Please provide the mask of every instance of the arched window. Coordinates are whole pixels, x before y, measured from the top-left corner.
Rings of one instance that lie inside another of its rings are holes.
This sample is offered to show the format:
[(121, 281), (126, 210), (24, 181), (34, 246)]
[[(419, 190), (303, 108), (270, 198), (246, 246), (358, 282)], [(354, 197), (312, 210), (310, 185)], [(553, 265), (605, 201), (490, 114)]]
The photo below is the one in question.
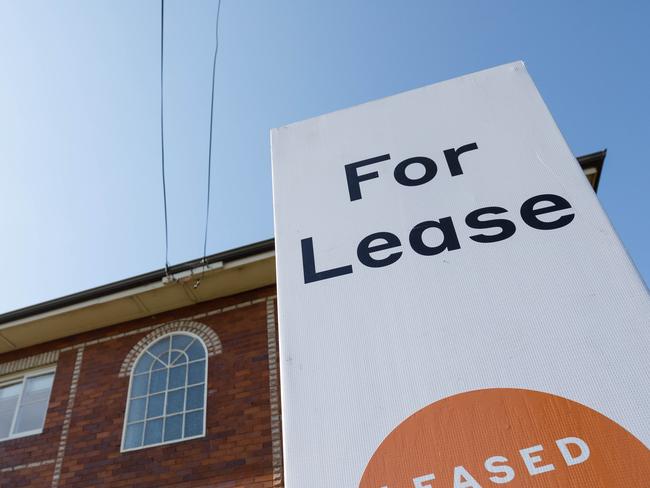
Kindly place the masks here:
[(124, 426), (122, 450), (128, 450), (157, 445), (203, 436), (205, 429), (206, 384), (207, 380), (206, 349), (201, 339), (191, 334), (179, 332), (167, 335), (153, 342), (138, 358), (132, 370)]

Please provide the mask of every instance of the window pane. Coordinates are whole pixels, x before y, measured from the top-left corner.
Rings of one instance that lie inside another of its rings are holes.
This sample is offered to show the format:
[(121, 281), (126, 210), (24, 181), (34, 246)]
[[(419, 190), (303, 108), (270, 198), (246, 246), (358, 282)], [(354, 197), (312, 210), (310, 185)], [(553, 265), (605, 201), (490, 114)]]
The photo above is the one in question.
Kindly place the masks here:
[(164, 397), (164, 392), (163, 394), (153, 395), (149, 397), (147, 409), (147, 418), (157, 417), (163, 415)]
[(188, 388), (187, 393), (187, 401), (186, 410), (190, 410), (204, 407), (204, 384), (199, 385)]
[(188, 356), (190, 361), (199, 359), (203, 359), (205, 356), (205, 352), (203, 346), (200, 341), (194, 340), (190, 347), (188, 348), (186, 352)]
[(146, 398), (141, 398), (137, 399), (131, 400), (129, 408), (128, 418), (128, 422), (131, 422), (144, 419), (145, 413), (146, 402)]
[(169, 365), (171, 366), (184, 363), (185, 354), (183, 352), (175, 350), (172, 350), (169, 357)]
[(161, 361), (161, 359), (156, 358), (151, 366), (151, 369), (152, 371), (159, 370), (167, 368), (167, 366), (166, 362)]
[(148, 372), (154, 359), (151, 355), (146, 352), (140, 357), (134, 371), (135, 375), (136, 374)]
[(25, 405), (21, 405), (18, 412), (16, 423), (14, 430), (15, 434), (41, 429), (43, 427), (48, 401), (39, 401), (41, 402), (32, 403)]
[(187, 368), (184, 364), (170, 369), (169, 376), (169, 384), (168, 389), (172, 389), (182, 387), (186, 385), (186, 372)]
[(163, 419), (154, 419), (156, 420), (147, 421), (145, 429), (144, 442), (145, 445), (160, 443), (162, 440), (162, 433)]
[(161, 353), (169, 351), (170, 343), (170, 337), (165, 337), (152, 345), (147, 351), (148, 352), (155, 357), (158, 357)]
[(157, 356), (158, 361), (154, 367), (153, 369), (160, 369), (161, 366), (167, 367), (169, 363), (169, 352), (164, 352)]
[(157, 371), (153, 371), (151, 374), (151, 381), (149, 387), (149, 393), (155, 393), (160, 392), (166, 389), (167, 379), (167, 375), (168, 369)]
[(146, 395), (148, 387), (149, 374), (143, 374), (141, 375), (136, 375), (133, 377), (131, 389), (131, 397), (136, 397)]
[(11, 385), (0, 388), (0, 401), (11, 398), (18, 397), (20, 394), (22, 383), (16, 383)]
[(25, 382), (25, 386), (21, 403), (25, 404), (33, 402), (47, 402), (49, 398), (54, 376), (53, 372), (48, 374), (28, 378)]
[(141, 422), (127, 426), (125, 437), (124, 448), (127, 449), (141, 446), (142, 442), (142, 436), (144, 427), (144, 423)]
[(14, 409), (8, 410), (0, 411), (0, 439), (3, 439), (9, 436), (9, 434), (11, 427), (11, 423), (13, 419)]
[(22, 385), (21, 383), (11, 385), (0, 388), (0, 439), (8, 437), (10, 433), (11, 425), (17, 405)]
[(185, 413), (185, 418), (184, 437), (194, 436), (203, 434), (203, 410), (200, 410), (186, 414)]
[(193, 341), (193, 337), (186, 335), (172, 335), (172, 349), (178, 349), (183, 350)]
[(176, 415), (165, 418), (165, 429), (164, 440), (167, 441), (175, 440), (181, 438), (182, 434), (182, 415)]
[(188, 385), (196, 384), (197, 383), (201, 383), (205, 381), (205, 361), (197, 361), (197, 362), (189, 364), (188, 381)]
[(185, 393), (185, 389), (180, 389), (169, 392), (167, 397), (166, 414), (174, 413), (179, 412), (183, 410)]
[(50, 389), (52, 385), (54, 373), (49, 373), (47, 374), (30, 377), (26, 380), (25, 391), (26, 393), (31, 392), (46, 390)]

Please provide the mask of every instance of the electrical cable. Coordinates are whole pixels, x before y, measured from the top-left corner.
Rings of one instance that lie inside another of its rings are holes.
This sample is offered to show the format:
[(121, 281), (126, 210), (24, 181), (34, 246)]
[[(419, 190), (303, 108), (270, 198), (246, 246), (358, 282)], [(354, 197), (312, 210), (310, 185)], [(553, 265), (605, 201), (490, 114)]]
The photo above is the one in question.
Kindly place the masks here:
[(164, 213), (165, 239), (165, 272), (167, 277), (169, 277), (169, 247), (168, 224), (167, 199), (165, 172), (164, 130), (164, 86), (163, 82), (164, 78), (164, 0), (161, 0), (161, 17), (160, 40), (160, 121), (161, 143), (161, 158), (162, 180), (163, 193)]
[(208, 163), (207, 190), (206, 215), (204, 233), (203, 254), (202, 261), (203, 269), (200, 278), (195, 282), (194, 289), (198, 286), (205, 272), (207, 249), (207, 242), (209, 226), (210, 196), (211, 198), (211, 176), (212, 154), (213, 130), (214, 107), (215, 84), (217, 59), (219, 48), (219, 23), (221, 4), (221, 0), (219, 0), (217, 8), (215, 31), (215, 46), (213, 58), (212, 74), (211, 97), (210, 113), (209, 134)]

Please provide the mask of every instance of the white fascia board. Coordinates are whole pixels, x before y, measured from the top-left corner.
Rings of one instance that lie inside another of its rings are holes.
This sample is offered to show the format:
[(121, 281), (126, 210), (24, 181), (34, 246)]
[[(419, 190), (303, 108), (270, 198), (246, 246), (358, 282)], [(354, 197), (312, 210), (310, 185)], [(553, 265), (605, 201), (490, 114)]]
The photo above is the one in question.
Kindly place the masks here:
[(219, 271), (247, 265), (274, 257), (275, 253), (273, 250), (256, 255), (232, 261), (225, 264), (221, 261), (204, 266), (199, 266), (178, 274), (172, 275), (170, 278), (166, 277), (159, 281), (145, 285), (137, 286), (130, 289), (110, 294), (28, 317), (19, 319), (0, 325), (0, 330), (10, 329), (19, 325), (36, 321), (97, 305), (132, 297), (160, 289), (183, 281), (192, 276), (199, 275), (202, 273), (214, 273)]

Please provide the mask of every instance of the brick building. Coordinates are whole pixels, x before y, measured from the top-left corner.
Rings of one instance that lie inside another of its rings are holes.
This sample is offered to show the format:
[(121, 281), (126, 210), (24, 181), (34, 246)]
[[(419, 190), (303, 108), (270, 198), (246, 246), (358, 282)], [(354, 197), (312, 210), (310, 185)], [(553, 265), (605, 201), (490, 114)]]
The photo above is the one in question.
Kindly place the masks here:
[[(59, 487), (64, 488), (111, 487), (282, 487), (282, 451), (273, 240), (269, 240), (207, 257), (206, 263), (194, 261), (171, 267), (169, 276), (161, 270), (0, 315), (0, 487)], [(605, 155), (605, 151), (578, 158), (593, 186), (597, 187)]]

